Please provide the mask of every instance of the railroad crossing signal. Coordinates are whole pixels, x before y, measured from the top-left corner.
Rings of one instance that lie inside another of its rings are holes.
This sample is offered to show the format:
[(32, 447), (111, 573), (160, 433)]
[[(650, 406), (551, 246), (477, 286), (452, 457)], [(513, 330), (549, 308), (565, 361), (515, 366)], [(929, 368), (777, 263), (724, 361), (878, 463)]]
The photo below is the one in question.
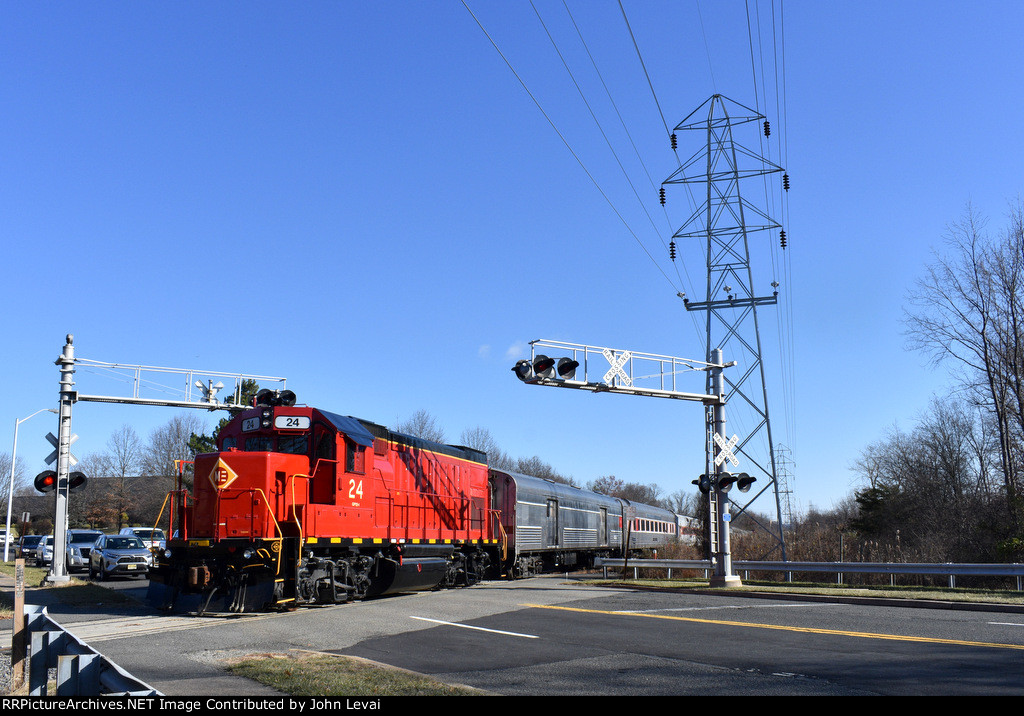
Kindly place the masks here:
[(616, 356), (611, 350), (606, 348), (602, 352), (605, 358), (608, 360), (611, 367), (603, 377), (603, 383), (610, 383), (613, 379), (617, 378), (622, 386), (629, 387), (632, 385), (632, 381), (622, 368), (630, 359), (632, 355), (630, 351), (624, 351)]
[(571, 358), (563, 357), (556, 360), (545, 355), (537, 355), (531, 364), (530, 360), (523, 359), (519, 360), (512, 369), (520, 380), (525, 382), (536, 378), (549, 379), (554, 379), (557, 372), (558, 379), (565, 381), (575, 381), (576, 370), (579, 366), (579, 362)]
[[(58, 457), (59, 441), (52, 433), (47, 433), (46, 438), (55, 449), (49, 454), (45, 460), (46, 464), (50, 465), (54, 463)], [(70, 467), (78, 463), (77, 457), (69, 450), (68, 454)], [(76, 434), (71, 434), (68, 444), (68, 447), (76, 442), (79, 436)]]
[(55, 489), (57, 481), (57, 472), (52, 470), (48, 470), (38, 474), (34, 480), (34, 486), (36, 490), (42, 493), (46, 493)]
[(732, 450), (738, 441), (738, 436), (734, 435), (727, 443), (718, 433), (714, 433), (714, 442), (720, 447), (720, 452), (715, 456), (714, 463), (716, 467), (720, 466), (727, 458), (734, 467), (739, 465), (738, 460), (733, 453)]
[[(34, 479), (34, 486), (37, 491), (44, 493), (53, 491), (57, 486), (58, 481), (57, 472), (53, 470), (47, 470), (38, 474)], [(67, 487), (69, 492), (82, 488), (86, 485), (88, 479), (86, 475), (79, 471), (69, 473)]]
[(700, 475), (698, 479), (692, 481), (702, 493), (707, 494), (715, 488), (724, 492), (728, 492), (735, 483), (740, 492), (747, 492), (756, 480), (756, 478), (746, 473), (740, 473), (736, 475), (726, 472), (722, 472), (717, 477), (704, 474)]

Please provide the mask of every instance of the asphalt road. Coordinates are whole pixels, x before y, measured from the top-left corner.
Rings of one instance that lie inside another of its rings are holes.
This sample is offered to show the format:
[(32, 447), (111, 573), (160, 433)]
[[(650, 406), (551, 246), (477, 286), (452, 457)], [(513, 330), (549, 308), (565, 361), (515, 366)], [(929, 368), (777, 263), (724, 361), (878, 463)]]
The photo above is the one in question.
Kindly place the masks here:
[[(743, 598), (733, 596), (637, 591), (580, 585), (554, 576), (514, 582), (491, 582), (463, 590), (410, 594), (333, 607), (312, 608), (284, 614), (200, 618), (159, 615), (147, 609), (62, 609), (58, 603), (48, 608), (52, 616), (77, 636), (139, 678), (168, 696), (273, 694), (271, 690), (224, 672), (221, 660), (234, 655), (302, 649), (354, 655), (506, 695), (1024, 695), (1024, 614)], [(115, 582), (111, 586), (141, 595), (143, 582)]]

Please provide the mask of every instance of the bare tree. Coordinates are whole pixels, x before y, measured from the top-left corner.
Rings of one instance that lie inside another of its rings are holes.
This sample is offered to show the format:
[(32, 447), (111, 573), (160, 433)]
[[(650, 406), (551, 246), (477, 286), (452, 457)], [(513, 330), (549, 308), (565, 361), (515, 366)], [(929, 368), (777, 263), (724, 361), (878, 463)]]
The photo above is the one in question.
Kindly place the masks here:
[(968, 206), (965, 218), (952, 226), (947, 237), (949, 256), (938, 256), (911, 298), (913, 308), (906, 319), (908, 333), (914, 346), (930, 356), (934, 363), (951, 363), (962, 383), (993, 416), (999, 450), (999, 460), (1008, 513), (1016, 513), (1019, 491), (1020, 446), (1024, 437), (1024, 294), (1024, 222), (1020, 208), (1013, 210), (1009, 227), (998, 241), (991, 240), (984, 234), (984, 221)]
[(510, 457), (500, 448), (488, 429), (480, 426), (463, 430), (460, 436), (460, 444), (485, 452), (488, 457), (488, 463), (490, 467), (498, 469), (511, 469), (513, 463)]
[[(11, 480), (11, 471), (12, 457), (10, 453), (0, 453), (0, 494), (6, 497), (10, 488)], [(15, 488), (25, 480), (25, 469), (22, 461), (18, 461), (15, 466), (14, 483)]]
[(178, 474), (177, 461), (189, 461), (194, 457), (189, 445), (193, 435), (201, 434), (205, 429), (202, 418), (194, 412), (177, 414), (163, 425), (152, 431), (144, 456), (144, 470), (147, 475), (174, 476)]
[(107, 451), (96, 458), (96, 468), (107, 475), (109, 490), (108, 494), (109, 504), (116, 514), (116, 526), (119, 530), (127, 518), (127, 514), (133, 505), (133, 496), (129, 486), (129, 478), (138, 475), (143, 465), (144, 452), (141, 440), (130, 425), (125, 424), (111, 435), (107, 442)]
[(562, 475), (557, 471), (548, 463), (543, 460), (538, 456), (533, 456), (528, 458), (519, 458), (514, 461), (514, 470), (520, 473), (554, 481), (573, 486), (577, 486), (574, 480), (570, 477)]
[(419, 409), (409, 419), (397, 422), (395, 431), (435, 442), (442, 443), (446, 440), (444, 431), (433, 416), (427, 410)]

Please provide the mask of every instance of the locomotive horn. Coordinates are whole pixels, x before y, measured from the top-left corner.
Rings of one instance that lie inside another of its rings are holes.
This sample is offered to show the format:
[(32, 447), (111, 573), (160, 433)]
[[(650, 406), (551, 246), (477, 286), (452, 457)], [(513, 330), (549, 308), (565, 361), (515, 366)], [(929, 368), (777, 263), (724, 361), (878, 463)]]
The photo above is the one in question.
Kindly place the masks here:
[(296, 396), (294, 392), (290, 390), (282, 390), (279, 395), (279, 403), (280, 405), (289, 407), (294, 405), (296, 401)]
[(274, 391), (267, 389), (261, 389), (256, 394), (253, 400), (253, 406), (264, 405), (270, 405), (274, 395)]

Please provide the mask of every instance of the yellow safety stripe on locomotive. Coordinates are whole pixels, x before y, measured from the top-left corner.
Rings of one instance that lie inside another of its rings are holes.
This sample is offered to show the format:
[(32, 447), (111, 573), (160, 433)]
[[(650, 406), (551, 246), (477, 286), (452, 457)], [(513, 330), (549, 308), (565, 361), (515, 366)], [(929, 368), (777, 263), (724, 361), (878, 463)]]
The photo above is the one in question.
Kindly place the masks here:
[[(471, 465), (477, 465), (485, 467), (489, 467), (488, 463), (461, 457), (441, 451), (436, 451), (423, 448), (415, 448), (415, 451), (419, 454), (428, 456), (434, 458), (441, 457), (462, 463), (467, 463)], [(409, 452), (414, 447), (406, 443), (392, 440), (385, 440), (382, 438), (376, 438), (384, 441), (393, 452)]]

